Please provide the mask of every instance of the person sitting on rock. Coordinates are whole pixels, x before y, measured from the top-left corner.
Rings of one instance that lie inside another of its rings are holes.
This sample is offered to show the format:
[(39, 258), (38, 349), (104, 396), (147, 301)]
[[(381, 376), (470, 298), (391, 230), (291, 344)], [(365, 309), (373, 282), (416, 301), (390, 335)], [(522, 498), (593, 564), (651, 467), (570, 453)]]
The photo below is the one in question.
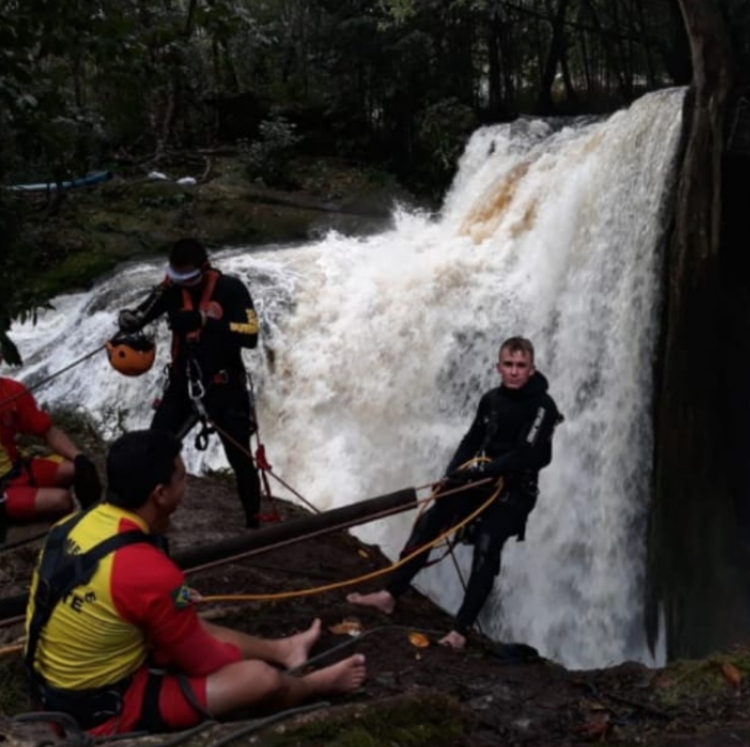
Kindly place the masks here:
[[(74, 507), (72, 490), (82, 507), (88, 507), (100, 499), (101, 486), (95, 465), (75, 444), (62, 428), (54, 424), (52, 418), (38, 406), (33, 396), (23, 384), (7, 377), (0, 377), (0, 517), (19, 522), (57, 518), (72, 511)], [(20, 433), (42, 437), (56, 456), (23, 459), (15, 440)]]
[(26, 664), (40, 701), (49, 710), (66, 712), (94, 736), (142, 730), (157, 731), (182, 729), (251, 705), (256, 712), (284, 710), (315, 697), (352, 691), (366, 680), (365, 656), (356, 653), (327, 667), (298, 676), (283, 671), (303, 666), (322, 629), (318, 619), (302, 633), (270, 641), (203, 621), (195, 614), (195, 592), (186, 585), (184, 574), (165, 552), (164, 535), (185, 494), (186, 472), (179, 439), (168, 431), (154, 429), (127, 433), (113, 443), (107, 455), (107, 499), (89, 511), (62, 521), (50, 531), (34, 574), (27, 614)]

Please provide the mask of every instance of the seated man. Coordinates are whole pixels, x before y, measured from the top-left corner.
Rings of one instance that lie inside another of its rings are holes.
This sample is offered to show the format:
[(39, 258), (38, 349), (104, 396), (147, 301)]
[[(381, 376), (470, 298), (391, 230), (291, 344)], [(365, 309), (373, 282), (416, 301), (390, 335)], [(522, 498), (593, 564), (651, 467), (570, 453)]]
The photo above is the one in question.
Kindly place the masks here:
[[(250, 705), (266, 711), (285, 709), (317, 696), (354, 690), (365, 680), (365, 659), (360, 653), (303, 676), (292, 676), (281, 670), (302, 666), (320, 633), (319, 619), (299, 635), (268, 641), (199, 620), (184, 575), (163, 551), (163, 535), (185, 492), (186, 478), (180, 442), (171, 432), (155, 430), (130, 432), (113, 443), (107, 458), (107, 500), (89, 511), (60, 522), (50, 531), (33, 579), (27, 618), (26, 662), (42, 704), (50, 710), (67, 712), (92, 734), (105, 735), (143, 729), (152, 731), (189, 728), (207, 717), (216, 717)], [(167, 671), (150, 669), (153, 664)]]
[[(10, 378), (0, 377), (0, 525), (4, 517), (18, 521), (57, 518), (73, 510), (72, 487), (81, 505), (86, 508), (100, 498), (101, 486), (94, 464), (75, 445), (65, 432), (54, 424), (48, 414), (39, 409), (32, 395), (24, 385)], [(22, 459), (15, 438), (20, 434), (28, 434), (42, 437), (53, 452), (62, 458), (35, 457), (29, 460)]]
[[(538, 472), (549, 464), (552, 458), (552, 438), (555, 427), (563, 419), (549, 393), (547, 378), (535, 368), (533, 344), (527, 338), (511, 337), (500, 346), (496, 368), (502, 384), (484, 394), (479, 403), (476, 415), (447, 468), (434, 504), (418, 519), (400, 557), (405, 559), (466, 518), (494, 495), (494, 499), (471, 525), (474, 549), (469, 581), (452, 630), (439, 642), (454, 649), (463, 649), (468, 631), (475, 622), (492, 589), (500, 570), (502, 549), (507, 539), (513, 536), (523, 539), (528, 516), (536, 504)], [(408, 589), (412, 580), (428, 561), (429, 550), (410, 559), (394, 571), (386, 588), (366, 594), (350, 593), (347, 598), (351, 603), (377, 609), (387, 614), (393, 612), (398, 597)], [(485, 483), (457, 491), (463, 485), (481, 480)], [(502, 490), (496, 480), (503, 477)]]

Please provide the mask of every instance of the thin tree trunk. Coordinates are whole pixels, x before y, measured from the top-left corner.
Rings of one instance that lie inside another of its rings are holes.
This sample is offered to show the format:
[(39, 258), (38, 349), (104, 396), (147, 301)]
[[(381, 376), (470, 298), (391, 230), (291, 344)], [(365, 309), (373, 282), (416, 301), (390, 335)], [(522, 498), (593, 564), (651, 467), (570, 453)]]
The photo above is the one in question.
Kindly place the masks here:
[(618, 88), (622, 97), (627, 99), (627, 87), (618, 61), (612, 50), (608, 40), (612, 35), (604, 30), (591, 0), (585, 0), (589, 15), (591, 19), (604, 51), (604, 54), (608, 61), (607, 72), (615, 75), (617, 79)]
[(577, 101), (577, 97), (568, 62), (568, 58), (567, 45), (563, 43), (563, 47), (561, 51), (560, 63), (566, 95), (567, 102), (574, 103)]
[(195, 12), (197, 5), (197, 0), (190, 0), (189, 2), (183, 34), (186, 39), (190, 39), (192, 35)]
[[(569, 0), (559, 0), (552, 24), (552, 32), (546, 61), (540, 85), (536, 108), (538, 114), (544, 115), (551, 114), (554, 110), (552, 91), (558, 67), (564, 52), (565, 39), (564, 34), (564, 24)], [(552, 16), (552, 2), (548, 2), (548, 10)]]
[(652, 46), (648, 33), (644, 8), (643, 4), (643, 0), (636, 0), (636, 10), (639, 26), (639, 33), (644, 50), (647, 67), (647, 78), (649, 90), (656, 88), (656, 80)]

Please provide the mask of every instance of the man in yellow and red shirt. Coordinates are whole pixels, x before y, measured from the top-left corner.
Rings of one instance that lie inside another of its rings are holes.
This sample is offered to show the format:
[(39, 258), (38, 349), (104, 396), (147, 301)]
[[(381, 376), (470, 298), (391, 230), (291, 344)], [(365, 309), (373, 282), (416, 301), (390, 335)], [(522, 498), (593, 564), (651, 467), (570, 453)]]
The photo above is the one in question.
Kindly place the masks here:
[[(321, 634), (319, 619), (301, 634), (269, 641), (207, 623), (198, 618), (183, 572), (167, 557), (161, 538), (185, 492), (186, 472), (180, 453), (180, 442), (171, 432), (155, 430), (128, 433), (113, 443), (107, 458), (107, 500), (87, 512), (59, 522), (50, 532), (33, 579), (27, 618), (26, 662), (42, 704), (50, 710), (67, 712), (92, 734), (103, 735), (146, 729), (153, 731), (188, 728), (207, 717), (215, 717), (249, 705), (281, 710), (318, 695), (346, 692), (359, 686), (365, 678), (364, 656), (356, 655), (301, 677), (287, 675), (276, 667), (295, 668), (306, 662), (309, 650)], [(75, 565), (88, 571), (70, 571)]]
[[(70, 512), (74, 506), (71, 491), (73, 487), (80, 504), (87, 507), (100, 498), (101, 487), (94, 464), (76, 446), (65, 432), (54, 424), (50, 416), (39, 408), (32, 395), (24, 385), (10, 378), (0, 377), (0, 524), (5, 516), (10, 520), (27, 521), (39, 518), (54, 518)], [(16, 444), (18, 434), (29, 434), (43, 438), (57, 457), (23, 459)]]

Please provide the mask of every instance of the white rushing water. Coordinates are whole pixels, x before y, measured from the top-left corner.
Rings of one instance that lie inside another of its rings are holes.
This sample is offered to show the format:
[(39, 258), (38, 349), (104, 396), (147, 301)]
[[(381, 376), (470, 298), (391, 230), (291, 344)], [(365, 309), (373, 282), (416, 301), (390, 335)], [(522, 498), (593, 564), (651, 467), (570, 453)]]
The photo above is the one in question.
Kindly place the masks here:
[[(495, 639), (525, 641), (570, 667), (602, 666), (630, 658), (653, 664), (642, 629), (645, 528), (651, 473), (652, 376), (660, 305), (661, 243), (681, 119), (682, 89), (651, 94), (604, 121), (565, 127), (529, 120), (481, 129), (471, 138), (440, 216), (396, 213), (393, 229), (363, 240), (336, 235), (299, 247), (217, 252), (214, 264), (247, 280), (260, 312), (263, 339), (259, 351), (245, 354), (255, 381), (263, 439), (275, 471), (322, 510), (438, 478), (471, 420), (481, 393), (499, 382), (493, 366), (501, 340), (520, 333), (536, 342), (538, 364), (567, 420), (556, 432), (554, 463), (541, 474), (541, 497), (531, 517), (525, 542), (508, 541), (496, 590), (480, 618), (481, 628)], [(76, 360), (114, 334), (116, 310), (135, 303), (163, 276), (163, 262), (126, 266), (88, 293), (60, 297), (35, 325), (15, 325), (12, 332), (27, 365), (11, 374), (31, 384)], [(109, 435), (148, 425), (161, 368), (169, 353), (163, 322), (157, 366), (146, 376), (132, 380), (114, 373), (102, 352), (39, 389), (37, 398), (51, 406), (76, 405), (92, 414)], [(445, 562), (422, 573), (416, 583), (451, 612), (460, 603), (461, 587), (451, 562)], [(358, 535), (395, 557), (415, 517), (403, 515), (358, 529)], [(187, 461), (192, 472), (226, 465), (218, 441), (201, 454), (188, 438)]]

